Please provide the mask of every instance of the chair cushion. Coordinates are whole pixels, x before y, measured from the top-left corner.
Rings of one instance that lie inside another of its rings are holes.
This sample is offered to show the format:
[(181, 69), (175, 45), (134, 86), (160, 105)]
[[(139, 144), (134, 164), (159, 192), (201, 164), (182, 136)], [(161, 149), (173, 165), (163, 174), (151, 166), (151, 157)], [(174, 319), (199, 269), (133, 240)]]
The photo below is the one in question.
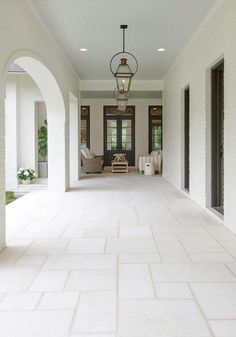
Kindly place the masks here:
[(152, 151), (150, 155), (153, 156), (159, 156), (161, 154), (161, 150), (155, 150), (153, 151)]
[(81, 152), (86, 159), (91, 159), (95, 157), (95, 155), (93, 152), (92, 154), (89, 148), (84, 148), (80, 150), (82, 151)]
[(87, 157), (85, 158), (90, 158), (91, 153), (89, 148), (85, 148), (85, 150)]
[(87, 159), (88, 159), (88, 155), (86, 149), (86, 148), (82, 149), (81, 148), (81, 152), (83, 156)]

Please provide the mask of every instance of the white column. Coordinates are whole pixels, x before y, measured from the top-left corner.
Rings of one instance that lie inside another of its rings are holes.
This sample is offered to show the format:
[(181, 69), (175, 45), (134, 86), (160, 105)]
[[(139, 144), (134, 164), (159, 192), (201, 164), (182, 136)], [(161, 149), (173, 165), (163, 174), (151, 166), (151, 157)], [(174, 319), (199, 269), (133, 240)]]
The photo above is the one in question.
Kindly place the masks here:
[(17, 83), (16, 77), (11, 76), (7, 84), (6, 89), (5, 112), (5, 164), (6, 186), (6, 190), (10, 191), (17, 189), (17, 180), (16, 173), (18, 169), (17, 136), (18, 138), (18, 127), (17, 122), (18, 116), (17, 112), (19, 112), (17, 108)]
[(70, 96), (70, 123), (69, 121), (70, 127), (70, 184), (79, 179), (79, 130), (78, 109), (78, 102), (76, 98), (71, 93)]
[(0, 93), (0, 250), (4, 248), (5, 246), (5, 120), (4, 122), (5, 110), (4, 97), (3, 93)]
[(49, 108), (48, 111), (48, 190), (51, 192), (65, 192), (68, 188), (68, 169), (66, 161), (67, 156), (67, 152), (68, 142), (66, 134), (66, 121), (64, 117), (56, 113)]

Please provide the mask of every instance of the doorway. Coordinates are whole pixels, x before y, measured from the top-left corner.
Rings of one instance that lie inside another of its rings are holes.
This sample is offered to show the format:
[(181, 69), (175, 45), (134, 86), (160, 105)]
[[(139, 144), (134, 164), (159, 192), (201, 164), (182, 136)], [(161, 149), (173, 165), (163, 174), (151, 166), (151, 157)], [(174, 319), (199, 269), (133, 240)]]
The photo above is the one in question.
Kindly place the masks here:
[(104, 162), (105, 166), (111, 166), (111, 162), (114, 158), (114, 154), (119, 153), (125, 154), (127, 159), (130, 166), (135, 166), (135, 106), (128, 106), (124, 113), (119, 112), (116, 106), (104, 106)]
[(190, 89), (188, 86), (184, 91), (184, 189), (189, 192), (190, 182)]
[(222, 60), (211, 69), (211, 154), (212, 152), (211, 159), (211, 206), (217, 211), (222, 214), (224, 214), (224, 61)]

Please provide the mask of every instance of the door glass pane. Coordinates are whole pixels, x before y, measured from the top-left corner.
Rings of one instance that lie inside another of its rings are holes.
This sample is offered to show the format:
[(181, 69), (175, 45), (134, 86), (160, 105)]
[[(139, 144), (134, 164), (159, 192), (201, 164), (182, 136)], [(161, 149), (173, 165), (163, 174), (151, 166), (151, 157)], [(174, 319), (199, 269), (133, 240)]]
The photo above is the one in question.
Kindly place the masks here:
[(161, 149), (162, 145), (161, 147), (162, 134), (161, 125), (152, 125), (152, 149), (154, 150)]
[(132, 130), (132, 121), (130, 120), (122, 120), (122, 150), (131, 150), (132, 148), (132, 134), (131, 136)]
[(107, 150), (116, 150), (117, 148), (117, 120), (107, 120)]
[(87, 146), (87, 120), (81, 120), (81, 146), (82, 148), (86, 148)]

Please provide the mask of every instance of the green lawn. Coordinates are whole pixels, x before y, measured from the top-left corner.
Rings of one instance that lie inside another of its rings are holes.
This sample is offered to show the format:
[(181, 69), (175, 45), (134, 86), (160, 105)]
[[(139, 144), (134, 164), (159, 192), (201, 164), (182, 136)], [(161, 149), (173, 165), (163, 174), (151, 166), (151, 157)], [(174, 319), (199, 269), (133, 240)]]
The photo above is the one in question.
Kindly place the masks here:
[(6, 205), (10, 203), (15, 200), (14, 193), (15, 192), (7, 191), (6, 194)]

